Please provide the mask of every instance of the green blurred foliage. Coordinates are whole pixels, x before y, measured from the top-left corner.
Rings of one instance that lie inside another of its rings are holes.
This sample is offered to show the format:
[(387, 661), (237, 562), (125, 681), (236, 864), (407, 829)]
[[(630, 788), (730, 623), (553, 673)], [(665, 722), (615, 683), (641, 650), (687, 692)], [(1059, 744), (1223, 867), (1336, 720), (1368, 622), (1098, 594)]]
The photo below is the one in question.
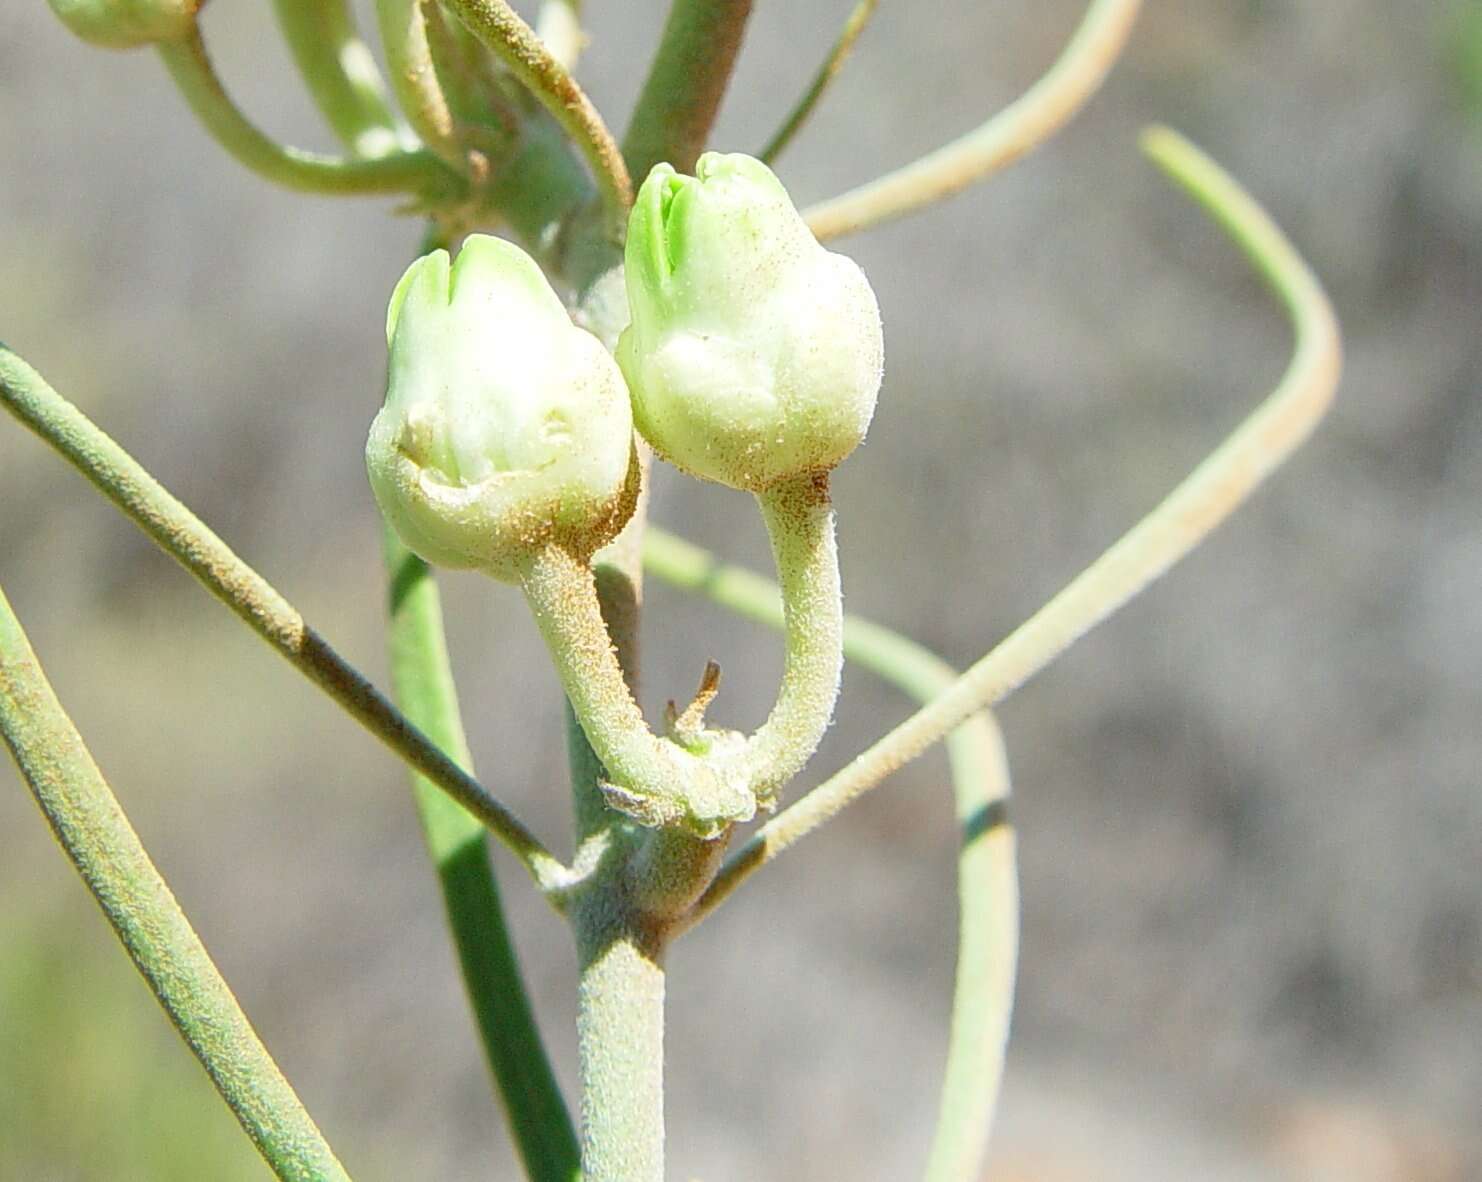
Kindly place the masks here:
[[(22, 913), (0, 927), (0, 1057), (9, 1080), (23, 1080), (26, 1086), (0, 1088), (0, 1145), (10, 1146), (0, 1163), (0, 1182), (58, 1182), (106, 1178), (114, 1182), (249, 1182), (260, 1182), (267, 1172), (198, 1065), (162, 1019), (149, 992), (96, 918), (91, 932), (69, 912), (69, 922), (46, 923)], [(93, 1097), (97, 1110), (79, 1110), (79, 1096)]]
[(1472, 119), (1482, 118), (1482, 0), (1458, 0), (1453, 4), (1445, 29), (1445, 50), (1451, 75), (1461, 102)]

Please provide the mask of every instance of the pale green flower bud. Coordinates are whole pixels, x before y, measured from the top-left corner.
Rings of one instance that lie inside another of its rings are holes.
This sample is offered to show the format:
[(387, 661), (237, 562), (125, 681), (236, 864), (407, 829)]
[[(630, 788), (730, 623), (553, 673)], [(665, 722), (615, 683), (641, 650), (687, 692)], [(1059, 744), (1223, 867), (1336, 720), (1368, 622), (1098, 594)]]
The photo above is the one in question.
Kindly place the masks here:
[(555, 542), (583, 560), (614, 537), (634, 511), (638, 482), (629, 399), (618, 367), (593, 335), (576, 327), (535, 262), (519, 248), (502, 239), (474, 234), (451, 264), (448, 252), (440, 249), (414, 262), (395, 288), (388, 311), (389, 374), (385, 404), (373, 422), (367, 447), (367, 465), (373, 492), (384, 515), (410, 549), (437, 566), (480, 569), (507, 581), (517, 581), (526, 563), (544, 546)]
[(204, 0), (47, 0), (53, 11), (74, 34), (94, 44), (112, 48), (131, 48), (182, 39), (194, 27), (198, 11)]
[(617, 352), (632, 395), (636, 426), (659, 454), (690, 474), (758, 492), (786, 477), (834, 468), (862, 441), (872, 416), (881, 379), (883, 344), (878, 305), (865, 275), (851, 259), (827, 251), (815, 240), (778, 179), (763, 163), (744, 155), (704, 154), (692, 179), (658, 164), (643, 184), (630, 220), (624, 265), (632, 319)]

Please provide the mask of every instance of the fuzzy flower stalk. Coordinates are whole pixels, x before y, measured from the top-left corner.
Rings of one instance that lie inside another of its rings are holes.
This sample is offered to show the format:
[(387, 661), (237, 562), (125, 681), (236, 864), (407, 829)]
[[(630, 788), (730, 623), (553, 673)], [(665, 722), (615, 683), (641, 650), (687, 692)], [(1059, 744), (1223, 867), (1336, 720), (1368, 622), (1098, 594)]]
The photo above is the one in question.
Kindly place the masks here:
[(866, 277), (854, 261), (824, 249), (812, 235), (777, 176), (751, 156), (706, 153), (690, 178), (658, 164), (642, 186), (630, 222), (624, 262), (632, 319), (618, 345), (618, 358), (631, 390), (636, 427), (661, 456), (692, 475), (756, 494), (772, 542), (788, 629), (783, 681), (776, 706), (739, 756), (751, 788), (765, 806), (814, 752), (832, 716), (842, 665), (842, 606), (828, 474), (862, 442), (872, 417), (882, 376), (883, 340), (878, 305)]

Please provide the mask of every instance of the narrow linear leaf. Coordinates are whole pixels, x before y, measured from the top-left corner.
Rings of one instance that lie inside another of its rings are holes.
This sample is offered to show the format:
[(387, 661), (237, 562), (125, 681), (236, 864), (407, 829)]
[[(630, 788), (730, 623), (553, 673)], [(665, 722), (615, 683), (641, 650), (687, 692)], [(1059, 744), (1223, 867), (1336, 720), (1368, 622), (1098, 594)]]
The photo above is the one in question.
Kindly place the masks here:
[(374, 157), (386, 154), (401, 146), (397, 123), (388, 101), (387, 88), (369, 48), (359, 35), (348, 0), (274, 0), (274, 9), (285, 40), (315, 102), (338, 138), (357, 156)]
[(480, 818), (522, 861), (543, 890), (561, 880), (565, 868), (512, 813), (405, 718), (365, 677), (339, 656), (286, 599), (153, 478), (139, 463), (57, 392), (19, 356), (0, 343), (0, 403), (63, 456), (130, 519), (285, 658), (389, 748)]
[(173, 81), (199, 121), (220, 146), (247, 168), (268, 180), (288, 188), (306, 192), (335, 195), (412, 193), (431, 199), (450, 199), (462, 193), (463, 181), (428, 152), (399, 150), (372, 157), (344, 159), (282, 146), (268, 137), (242, 114), (225, 91), (198, 30), (181, 41), (162, 44), (158, 51)]
[(825, 93), (848, 59), (878, 6), (878, 0), (861, 0), (851, 11), (838, 38), (803, 94), (768, 143), (757, 155), (764, 162), (772, 164), (785, 149), (812, 114)]
[(285, 1182), (347, 1182), (349, 1177), (259, 1038), (130, 823), (48, 681), (11, 606), (0, 589), (0, 732), (54, 833), (167, 1014), (274, 1173)]
[(935, 203), (1004, 168), (1047, 140), (1076, 114), (1097, 90), (1123, 51), (1142, 0), (1094, 0), (1069, 43), (1051, 69), (1015, 102), (972, 131), (909, 164), (804, 211), (810, 227), (821, 241), (852, 233)]

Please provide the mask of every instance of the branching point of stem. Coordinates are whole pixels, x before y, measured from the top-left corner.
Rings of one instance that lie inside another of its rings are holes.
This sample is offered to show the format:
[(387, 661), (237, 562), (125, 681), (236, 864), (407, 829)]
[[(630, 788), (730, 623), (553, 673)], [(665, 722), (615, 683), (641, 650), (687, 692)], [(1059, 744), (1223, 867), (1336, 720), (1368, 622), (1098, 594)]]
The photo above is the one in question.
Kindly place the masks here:
[[(925, 1182), (969, 1182), (979, 1176), (1001, 1080), (1013, 998), (1018, 938), (1018, 897), (1014, 833), (1007, 817), (1009, 774), (1002, 737), (991, 715), (984, 710), (968, 719), (946, 739), (961, 839), (958, 858), (959, 946), (947, 1066)], [(780, 587), (753, 572), (723, 562), (694, 544), (651, 526), (645, 542), (645, 567), (665, 582), (701, 594), (747, 618), (780, 630), (784, 627)], [(957, 673), (936, 655), (907, 638), (864, 619), (846, 615), (843, 627), (845, 655), (923, 705), (955, 681)], [(685, 931), (706, 914), (691, 912), (677, 925)]]
[(749, 819), (755, 812), (755, 799), (738, 776), (729, 775), (650, 730), (626, 682), (599, 605), (591, 566), (556, 545), (549, 545), (533, 557), (521, 583), (573, 711), (609, 778), (602, 788), (612, 806), (651, 827), (679, 826), (705, 839), (717, 836), (732, 824)]
[(634, 194), (621, 151), (601, 116), (584, 91), (528, 25), (502, 0), (443, 0), (465, 26), (521, 80), (575, 143), (591, 168), (603, 202), (611, 234), (619, 241)]

